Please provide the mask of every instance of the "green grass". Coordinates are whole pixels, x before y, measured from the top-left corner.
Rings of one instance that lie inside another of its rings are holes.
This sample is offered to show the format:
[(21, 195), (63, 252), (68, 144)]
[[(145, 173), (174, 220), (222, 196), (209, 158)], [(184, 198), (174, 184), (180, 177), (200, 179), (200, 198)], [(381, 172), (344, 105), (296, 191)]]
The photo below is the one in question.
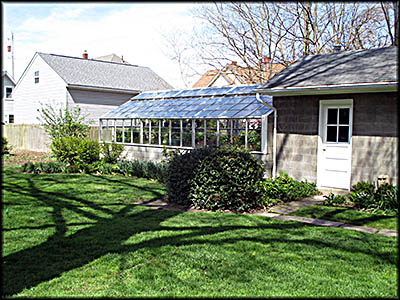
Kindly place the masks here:
[[(279, 221), (260, 216), (217, 213), (200, 213), (157, 210), (135, 205), (136, 200), (160, 199), (165, 196), (165, 188), (156, 182), (129, 177), (70, 174), (39, 175), (18, 173), (15, 169), (7, 168), (3, 171), (3, 253), (3, 296), (12, 297), (213, 297), (397, 297), (397, 238), (370, 234), (336, 228), (321, 227), (290, 221)], [(9, 210), (8, 216), (4, 213), (6, 206)]]
[(334, 221), (346, 223), (355, 225), (373, 227), (379, 229), (391, 229), (396, 230), (397, 228), (398, 217), (395, 212), (391, 213), (378, 212), (374, 213), (364, 212), (353, 208), (345, 207), (334, 207), (319, 205), (314, 205), (310, 206), (307, 206), (300, 209), (291, 213), (290, 215), (297, 216), (306, 217), (329, 220)]

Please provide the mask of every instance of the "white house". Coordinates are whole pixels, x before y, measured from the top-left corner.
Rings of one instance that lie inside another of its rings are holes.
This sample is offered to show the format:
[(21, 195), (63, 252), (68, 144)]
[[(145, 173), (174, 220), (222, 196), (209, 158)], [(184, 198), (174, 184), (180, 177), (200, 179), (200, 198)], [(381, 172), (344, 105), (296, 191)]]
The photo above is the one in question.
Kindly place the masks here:
[(12, 94), (15, 87), (16, 83), (12, 76), (6, 71), (3, 71), (2, 74), (2, 124), (7, 124), (14, 123), (14, 100)]
[(14, 124), (38, 124), (39, 108), (46, 103), (56, 106), (62, 106), (67, 105), (72, 108), (77, 105), (81, 108), (82, 114), (87, 115), (87, 119), (93, 125), (97, 125), (99, 117), (117, 107), (143, 91), (149, 90), (172, 89), (169, 84), (149, 68), (131, 64), (93, 59), (88, 59), (87, 53), (84, 53), (82, 58), (36, 52), (18, 82), (13, 92), (14, 104)]

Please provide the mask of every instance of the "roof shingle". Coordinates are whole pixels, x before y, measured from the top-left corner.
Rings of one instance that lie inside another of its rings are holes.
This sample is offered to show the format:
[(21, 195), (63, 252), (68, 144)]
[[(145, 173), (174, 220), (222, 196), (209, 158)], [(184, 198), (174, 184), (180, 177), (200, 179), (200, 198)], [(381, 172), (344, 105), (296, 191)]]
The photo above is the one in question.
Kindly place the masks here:
[(264, 84), (260, 86), (260, 89), (299, 87), (326, 86), (332, 85), (370, 83), (389, 82), (397, 82), (397, 61), (398, 47), (389, 47), (367, 50), (349, 51), (329, 54), (308, 56), (303, 57), (277, 74)]
[(52, 54), (38, 53), (41, 58), (45, 60), (48, 65), (69, 85), (76, 85), (92, 87), (109, 88), (131, 90), (142, 91), (174, 88), (149, 68), (123, 63), (119, 63), (65, 56)]

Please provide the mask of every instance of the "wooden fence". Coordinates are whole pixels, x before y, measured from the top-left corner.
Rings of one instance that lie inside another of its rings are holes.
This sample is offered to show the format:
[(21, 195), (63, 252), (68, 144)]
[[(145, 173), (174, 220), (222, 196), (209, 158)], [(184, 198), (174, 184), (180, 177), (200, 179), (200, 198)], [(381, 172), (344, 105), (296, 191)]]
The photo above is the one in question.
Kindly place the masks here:
[[(45, 131), (42, 126), (38, 125), (28, 124), (10, 124), (6, 125), (2, 125), (2, 136), (6, 137), (10, 145), (12, 145), (14, 149), (21, 150), (25, 150), (41, 152), (50, 152), (49, 146), (51, 141), (49, 135)], [(89, 127), (88, 139), (95, 141), (98, 141), (98, 126)]]

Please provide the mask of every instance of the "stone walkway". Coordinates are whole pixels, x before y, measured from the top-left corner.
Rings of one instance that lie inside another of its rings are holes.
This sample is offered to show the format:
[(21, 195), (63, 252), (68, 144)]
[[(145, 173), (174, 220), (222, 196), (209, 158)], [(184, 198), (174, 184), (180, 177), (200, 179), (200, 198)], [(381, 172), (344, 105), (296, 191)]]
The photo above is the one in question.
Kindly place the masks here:
[[(315, 196), (302, 200), (289, 202), (284, 204), (275, 206), (268, 212), (257, 212), (253, 214), (284, 221), (294, 221), (321, 226), (331, 227), (335, 227), (352, 230), (374, 234), (378, 234), (386, 236), (397, 237), (397, 230), (381, 229), (377, 229), (372, 227), (352, 225), (340, 222), (296, 216), (289, 216), (287, 215), (303, 207), (322, 203), (324, 199), (323, 196)], [(164, 201), (160, 200), (153, 200), (145, 202), (140, 202), (137, 204), (155, 209), (174, 210), (196, 212), (203, 212), (206, 210), (199, 210), (176, 205), (171, 205)]]

